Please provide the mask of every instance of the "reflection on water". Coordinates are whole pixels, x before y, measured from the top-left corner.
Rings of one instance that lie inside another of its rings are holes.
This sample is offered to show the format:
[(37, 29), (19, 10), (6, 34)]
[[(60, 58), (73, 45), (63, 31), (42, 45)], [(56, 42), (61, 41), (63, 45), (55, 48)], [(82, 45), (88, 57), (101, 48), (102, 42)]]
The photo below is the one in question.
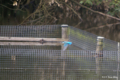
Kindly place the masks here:
[[(15, 50), (9, 50), (7, 54), (6, 52), (8, 51), (1, 51), (2, 54), (0, 56), (0, 80), (117, 80), (117, 79), (119, 75), (119, 64), (117, 61), (108, 59), (106, 58), (90, 57), (91, 54), (87, 56), (82, 57), (81, 54), (87, 54), (85, 53), (79, 53), (79, 52), (74, 54), (75, 50), (71, 52), (69, 50), (68, 53), (61, 52), (60, 50), (37, 50), (33, 49), (28, 51), (28, 49), (21, 51), (17, 49)], [(66, 54), (67, 54), (65, 57), (61, 56), (61, 53)], [(73, 53), (73, 54), (69, 54), (72, 53)], [(53, 56), (50, 56), (51, 55)]]
[(120, 42), (120, 28), (119, 27), (120, 25), (112, 25), (108, 27), (106, 26), (103, 28), (93, 28), (89, 30), (88, 28), (88, 30), (89, 32), (100, 36), (104, 36), (104, 37), (115, 41)]

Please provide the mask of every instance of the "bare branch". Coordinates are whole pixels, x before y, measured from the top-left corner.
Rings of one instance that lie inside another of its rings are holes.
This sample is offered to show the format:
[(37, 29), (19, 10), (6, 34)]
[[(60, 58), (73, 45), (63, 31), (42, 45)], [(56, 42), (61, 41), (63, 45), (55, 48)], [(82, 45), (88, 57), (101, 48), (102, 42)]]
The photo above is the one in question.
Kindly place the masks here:
[(83, 19), (81, 17), (73, 8), (66, 4), (66, 6), (70, 8), (79, 18), (81, 20)]
[(18, 10), (24, 12), (26, 12), (20, 9), (13, 9), (6, 6), (2, 4), (0, 4), (2, 6), (11, 10)]
[(110, 15), (102, 13), (103, 12), (95, 11), (77, 2), (73, 0), (70, 0), (73, 2), (78, 5), (82, 7), (95, 13), (101, 14), (101, 15), (109, 17), (120, 21), (120, 18), (114, 17)]

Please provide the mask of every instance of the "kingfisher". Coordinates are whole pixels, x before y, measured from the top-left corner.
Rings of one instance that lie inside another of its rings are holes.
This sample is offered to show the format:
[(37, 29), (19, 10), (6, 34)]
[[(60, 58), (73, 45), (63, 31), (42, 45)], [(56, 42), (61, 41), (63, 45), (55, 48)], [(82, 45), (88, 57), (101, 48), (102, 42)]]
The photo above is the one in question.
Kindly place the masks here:
[(72, 44), (72, 42), (67, 41), (63, 41), (65, 42), (61, 42), (64, 44), (63, 51), (65, 51), (66, 50), (68, 46)]

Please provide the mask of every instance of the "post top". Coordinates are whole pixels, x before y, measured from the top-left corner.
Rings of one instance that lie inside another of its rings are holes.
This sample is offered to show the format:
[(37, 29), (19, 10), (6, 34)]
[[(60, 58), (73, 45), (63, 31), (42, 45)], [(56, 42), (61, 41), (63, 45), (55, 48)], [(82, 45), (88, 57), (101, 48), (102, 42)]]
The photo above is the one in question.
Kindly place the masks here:
[(68, 27), (68, 25), (66, 24), (62, 24), (61, 27)]
[(104, 37), (98, 36), (97, 39), (104, 39)]

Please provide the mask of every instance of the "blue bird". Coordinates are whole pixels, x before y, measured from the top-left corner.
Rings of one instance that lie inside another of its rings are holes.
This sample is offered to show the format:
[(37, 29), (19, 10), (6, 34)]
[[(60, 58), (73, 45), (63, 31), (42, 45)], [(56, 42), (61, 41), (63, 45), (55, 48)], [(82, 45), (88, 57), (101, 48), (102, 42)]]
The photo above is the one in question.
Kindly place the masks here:
[(66, 50), (68, 46), (72, 44), (72, 42), (67, 41), (63, 41), (65, 42), (61, 42), (64, 44), (63, 51), (65, 51)]

